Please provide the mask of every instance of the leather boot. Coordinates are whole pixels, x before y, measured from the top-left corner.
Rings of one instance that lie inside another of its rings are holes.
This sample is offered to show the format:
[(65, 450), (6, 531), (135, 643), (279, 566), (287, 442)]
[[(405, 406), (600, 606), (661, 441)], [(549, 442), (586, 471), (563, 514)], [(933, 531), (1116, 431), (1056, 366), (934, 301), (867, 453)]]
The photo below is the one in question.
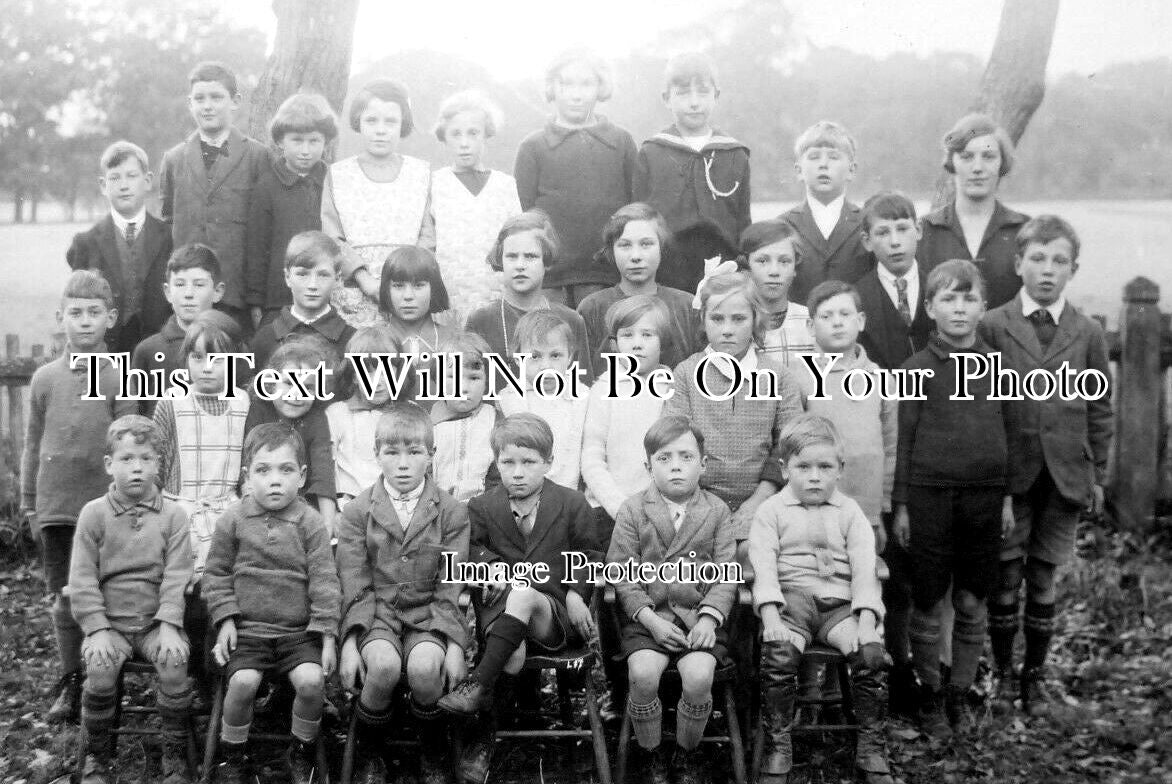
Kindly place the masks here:
[(764, 742), (762, 767), (758, 782), (762, 784), (786, 784), (793, 760), (791, 731), (794, 721), (794, 706), (798, 688), (797, 676), (802, 654), (791, 642), (775, 643), (764, 643), (762, 647), (760, 673), (762, 685), (762, 716)]
[(423, 706), (411, 700), (410, 709), (417, 722), (420, 745), (420, 784), (449, 784), (451, 778), (448, 751), (449, 746), (448, 723), (447, 716), (436, 706)]
[(890, 661), (882, 645), (878, 643), (868, 643), (847, 658), (850, 666), (855, 711), (858, 724), (858, 734), (855, 757), (855, 767), (868, 784), (893, 784), (894, 780), (889, 767), (884, 738), (884, 709), (886, 701), (886, 670)]

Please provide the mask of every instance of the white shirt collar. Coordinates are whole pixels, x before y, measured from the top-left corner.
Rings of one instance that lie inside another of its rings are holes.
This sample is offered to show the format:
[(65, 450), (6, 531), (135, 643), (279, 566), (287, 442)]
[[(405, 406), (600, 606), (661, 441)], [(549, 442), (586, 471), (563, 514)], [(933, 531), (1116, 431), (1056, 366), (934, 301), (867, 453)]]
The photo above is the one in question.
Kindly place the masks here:
[(713, 134), (710, 130), (706, 135), (696, 136), (682, 136), (684, 143), (698, 153), (713, 139)]
[[(678, 532), (686, 516), (686, 510), (687, 502), (681, 504), (664, 497), (664, 501), (669, 511), (669, 519)], [(683, 517), (679, 516), (681, 512), (685, 513)]]
[(124, 217), (116, 210), (111, 209), (110, 213), (113, 221), (120, 234), (125, 238), (127, 226), (130, 222), (135, 224), (136, 235), (141, 232), (145, 221), (146, 213), (145, 204), (132, 218), (128, 219)]
[(229, 137), (231, 132), (231, 128), (227, 128), (215, 137), (211, 137), (200, 131), (199, 136), (202, 141), (211, 146), (218, 147), (222, 147)]
[[(755, 347), (751, 345), (746, 354), (738, 361), (742, 374), (746, 375), (757, 368), (758, 364), (758, 359)], [(730, 381), (734, 380), (734, 372), (728, 360), (718, 357), (710, 363)], [(710, 346), (706, 346), (704, 352), (709, 355), (717, 353)]]
[(333, 308), (328, 303), (323, 310), (315, 317), (311, 319), (305, 317), (299, 313), (296, 304), (292, 304), (290, 308), (291, 315), (299, 321), (305, 324), (312, 324), (320, 320), (329, 314)]
[(825, 206), (817, 199), (807, 194), (807, 200), (813, 218), (824, 238), (827, 240), (841, 217), (845, 202), (845, 192)]
[(876, 264), (878, 278), (894, 304), (898, 307), (898, 291), (896, 287), (897, 277), (901, 277), (907, 281), (907, 295), (909, 306), (914, 315), (917, 303), (920, 297), (920, 286), (918, 266), (918, 261), (913, 261), (912, 265), (907, 272), (900, 276), (895, 276), (881, 264)]
[[(1043, 308), (1043, 306), (1028, 295), (1023, 286), (1020, 291), (1020, 295), (1022, 304), (1023, 314), (1027, 318), (1033, 313)], [(1058, 323), (1066, 304), (1065, 298), (1063, 293), (1055, 302), (1044, 308), (1050, 313), (1055, 324)]]
[(382, 479), (383, 485), (389, 496), (391, 504), (395, 511), (404, 530), (408, 528), (425, 486), (426, 482), (422, 482), (413, 490), (408, 492), (404, 499), (400, 499), (398, 492), (390, 487), (384, 475)]

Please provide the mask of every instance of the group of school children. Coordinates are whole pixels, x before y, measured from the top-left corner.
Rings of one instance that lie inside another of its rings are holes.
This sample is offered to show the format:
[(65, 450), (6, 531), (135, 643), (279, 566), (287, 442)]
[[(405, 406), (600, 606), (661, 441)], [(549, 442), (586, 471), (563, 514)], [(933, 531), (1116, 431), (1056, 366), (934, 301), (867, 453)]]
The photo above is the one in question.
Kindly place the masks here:
[[(1103, 331), (1066, 301), (1064, 288), (1078, 268), (1079, 236), (1061, 217), (1019, 215), (996, 199), (1014, 156), (1008, 136), (986, 116), (967, 115), (944, 138), (944, 168), (955, 177), (955, 200), (920, 221), (906, 196), (880, 192), (860, 207), (845, 200), (856, 166), (855, 140), (836, 122), (815, 123), (794, 144), (804, 203), (774, 220), (751, 222), (748, 148), (711, 124), (721, 89), (709, 59), (692, 53), (669, 61), (662, 95), (674, 123), (638, 148), (629, 134), (594, 111), (611, 94), (611, 75), (594, 55), (570, 51), (549, 66), (545, 88), (555, 116), (521, 143), (513, 178), (481, 163), (500, 113), (481, 93), (463, 92), (444, 100), (434, 132), (453, 162), (440, 170), (396, 151), (415, 123), (405, 87), (387, 79), (369, 84), (350, 100), (349, 123), (366, 144), (362, 153), (327, 166), (321, 157), (338, 132), (332, 109), (316, 94), (289, 97), (270, 124), (275, 153), (231, 125), (240, 98), (232, 71), (210, 62), (192, 71), (188, 100), (197, 131), (163, 156), (161, 220), (143, 207), (153, 179), (144, 151), (117, 141), (100, 158), (110, 216), (76, 238), (67, 256), (72, 272), (58, 312), (69, 350), (35, 373), (22, 475), (23, 502), (36, 522), (63, 674), (49, 718), (82, 720), (87, 738), (86, 784), (113, 780), (109, 747), (120, 667), (134, 657), (156, 665), (165, 784), (190, 781), (183, 749), (194, 700), (221, 667), (225, 693), (217, 781), (249, 781), (248, 735), (264, 675), (286, 676), (294, 692), (288, 765), (293, 782), (310, 782), (329, 678), (356, 695), (360, 781), (378, 783), (407, 773), (386, 770), (383, 742), (412, 722), (421, 729), (421, 780), (483, 782), (490, 771), (492, 721), (452, 725), (466, 736), (461, 760), (446, 758), (449, 717), (508, 716), (526, 654), (579, 645), (597, 635), (589, 582), (563, 582), (563, 551), (581, 551), (597, 561), (742, 563), (754, 606), (731, 640), (735, 584), (621, 583), (616, 586), (619, 633), (601, 636), (610, 668), (651, 781), (693, 784), (708, 775), (696, 751), (710, 715), (715, 668), (755, 650), (764, 741), (761, 782), (782, 784), (791, 772), (795, 701), (821, 687), (802, 652), (819, 643), (848, 657), (860, 729), (855, 764), (867, 782), (892, 782), (882, 731), (888, 701), (935, 738), (963, 737), (973, 723), (971, 691), (986, 637), (992, 642), (994, 710), (1046, 712), (1045, 656), (1055, 624), (1055, 570), (1070, 558), (1080, 509), (1099, 510), (1112, 421), (1109, 399), (1002, 402), (977, 383), (973, 400), (954, 400), (954, 366), (967, 353), (1001, 352), (1005, 368), (1108, 369)], [(226, 387), (227, 362), (208, 355), (250, 347), (260, 367), (285, 372), (339, 366), (342, 353), (460, 354), (464, 399), (430, 403), (338, 378), (339, 402), (317, 402), (283, 376), (269, 401)], [(86, 372), (71, 357), (105, 349), (130, 353), (136, 370), (188, 373), (189, 393), (150, 402), (114, 399), (119, 373), (103, 364), (99, 400), (82, 400)], [(548, 564), (550, 580), (523, 589), (498, 581), (472, 587), (483, 642), (476, 654), (458, 583), (443, 582), (444, 552), (461, 561)], [(918, 401), (847, 397), (844, 378), (902, 368), (935, 370)], [(487, 352), (522, 355), (526, 391), (486, 401)], [(663, 742), (660, 679), (671, 665), (681, 681), (673, 741)], [(661, 367), (674, 368), (674, 395), (665, 401), (645, 383)], [(752, 370), (772, 371), (771, 395), (747, 401)], [(552, 394), (577, 361), (592, 388)], [(824, 398), (800, 354), (831, 365)], [(944, 604), (952, 597), (951, 659), (942, 670)], [(629, 355), (614, 386), (600, 354)], [(1025, 625), (1024, 666), (1014, 667), (1017, 630)], [(393, 713), (403, 683), (413, 719)]]

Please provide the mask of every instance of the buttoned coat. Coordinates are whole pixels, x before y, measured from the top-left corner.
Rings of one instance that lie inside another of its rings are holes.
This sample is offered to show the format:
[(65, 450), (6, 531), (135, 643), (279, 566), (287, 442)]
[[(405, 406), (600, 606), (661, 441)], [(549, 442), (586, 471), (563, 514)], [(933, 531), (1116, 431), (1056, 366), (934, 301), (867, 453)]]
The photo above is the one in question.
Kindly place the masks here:
[(443, 552), (454, 552), (457, 563), (467, 560), (469, 540), (468, 512), (428, 478), (406, 531), (399, 520), (381, 478), (346, 505), (339, 524), (336, 559), (342, 588), (342, 639), (352, 633), (361, 635), (375, 627), (388, 629), (400, 636), (407, 630), (437, 633), (466, 648), (469, 633), (457, 600), (464, 586), (458, 582), (445, 582)]
[[(619, 510), (607, 557), (607, 562), (663, 563), (681, 561), (699, 565), (705, 563), (730, 564), (736, 562), (736, 546), (730, 510), (717, 496), (700, 489), (689, 501), (679, 531), (675, 529), (667, 503), (656, 486), (652, 486), (629, 497)], [(631, 621), (643, 607), (651, 607), (656, 614), (673, 623), (680, 622), (689, 630), (698, 622), (701, 607), (710, 607), (725, 619), (729, 618), (738, 587), (732, 582), (707, 584), (653, 580), (645, 583), (620, 582), (614, 585), (624, 615)]]
[(946, 260), (961, 259), (973, 261), (985, 279), (987, 308), (993, 309), (1011, 300), (1022, 285), (1014, 267), (1017, 254), (1016, 236), (1030, 216), (1010, 209), (997, 200), (975, 258), (970, 253), (953, 201), (924, 216), (921, 222), (922, 236), (917, 248), (917, 258), (925, 274)]
[[(1010, 492), (1020, 494), (1027, 492), (1045, 466), (1060, 494), (1072, 503), (1084, 504), (1091, 498), (1092, 483), (1102, 484), (1106, 479), (1107, 460), (1114, 427), (1110, 395), (1091, 402), (1076, 394), (1072, 400), (1063, 400), (1056, 391), (1045, 401), (1025, 399), (1010, 404), (1016, 409), (1018, 427), (1008, 433), (1009, 447), (1008, 479)], [(1048, 348), (1042, 349), (1032, 322), (1024, 316), (1022, 299), (1018, 296), (986, 314), (980, 327), (980, 334), (993, 350), (1000, 352), (1003, 365), (1023, 375), (1039, 367), (1056, 374), (1065, 361), (1073, 372), (1096, 369), (1111, 379), (1105, 335), (1098, 323), (1082, 314), (1068, 302), (1061, 313), (1054, 336)]]
[(822, 236), (807, 200), (802, 202), (779, 217), (792, 226), (801, 238), (800, 261), (789, 294), (789, 301), (805, 304), (812, 289), (825, 280), (841, 280), (852, 284), (873, 267), (873, 262), (862, 242), (862, 209), (849, 201), (844, 201), (841, 215), (828, 239)]

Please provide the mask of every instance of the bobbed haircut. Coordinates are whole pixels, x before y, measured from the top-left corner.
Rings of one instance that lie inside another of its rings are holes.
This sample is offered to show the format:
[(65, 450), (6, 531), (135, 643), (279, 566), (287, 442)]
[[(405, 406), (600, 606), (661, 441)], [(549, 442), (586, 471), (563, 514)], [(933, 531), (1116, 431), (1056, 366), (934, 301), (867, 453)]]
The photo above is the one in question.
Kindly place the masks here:
[(479, 113), (483, 119), (484, 134), (486, 138), (493, 138), (503, 125), (503, 113), (498, 105), (480, 90), (473, 89), (459, 92), (449, 96), (442, 102), (436, 122), (433, 129), (434, 134), (440, 142), (445, 142), (447, 125), (460, 113)]
[(563, 338), (572, 358), (576, 352), (576, 348), (572, 326), (553, 310), (543, 308), (528, 312), (519, 319), (514, 331), (513, 345), (508, 348), (513, 353), (520, 353), (525, 346), (547, 345), (559, 337)]
[(749, 255), (764, 247), (789, 239), (794, 238), (795, 259), (796, 263), (801, 264), (801, 244), (799, 235), (791, 224), (781, 219), (772, 219), (753, 223), (742, 232), (738, 245), (739, 257), (737, 261), (739, 266), (743, 269), (747, 268)]
[(218, 61), (206, 61), (198, 63), (189, 73), (188, 77), (189, 87), (199, 82), (217, 82), (224, 86), (230, 96), (235, 96), (239, 93), (236, 75), (227, 65)]
[(191, 352), (202, 346), (204, 353), (221, 353), (238, 352), (243, 349), (244, 343), (240, 327), (236, 320), (221, 311), (207, 310), (197, 315), (187, 329), (181, 348), (180, 354), (185, 362)]
[(149, 159), (147, 153), (139, 146), (127, 140), (118, 140), (109, 145), (100, 156), (100, 171), (105, 172), (120, 165), (129, 159), (133, 159), (138, 161), (144, 174), (149, 172)]
[(63, 291), (61, 301), (63, 306), (66, 299), (92, 299), (101, 301), (107, 310), (114, 308), (114, 300), (111, 286), (106, 278), (99, 272), (95, 270), (75, 270), (70, 274)]
[(273, 142), (279, 144), (288, 133), (310, 133), (317, 132), (323, 135), (327, 144), (338, 136), (338, 124), (336, 115), (326, 99), (318, 93), (304, 92), (289, 96), (278, 108), (269, 125), (269, 131)]
[(838, 280), (827, 280), (815, 286), (807, 297), (807, 305), (810, 317), (815, 317), (818, 307), (828, 300), (843, 294), (850, 294), (858, 311), (862, 313), (863, 307), (861, 297), (856, 288), (851, 284)]
[(613, 78), (611, 70), (605, 60), (595, 53), (585, 48), (576, 48), (564, 51), (555, 57), (547, 67), (545, 74), (545, 97), (548, 103), (555, 99), (555, 88), (560, 83), (561, 73), (568, 65), (580, 63), (592, 70), (598, 82), (598, 101), (603, 102), (609, 100), (613, 94)]
[(672, 247), (672, 234), (663, 216), (655, 208), (644, 202), (634, 202), (619, 208), (608, 220), (603, 229), (602, 236), (603, 241), (601, 249), (595, 258), (613, 265), (617, 264), (614, 253), (614, 245), (622, 236), (628, 224), (634, 221), (647, 221), (653, 224), (659, 241), (661, 261), (668, 257)]
[(914, 222), (918, 221), (914, 203), (905, 195), (896, 191), (882, 191), (871, 196), (863, 205), (862, 224), (864, 233), (868, 233), (875, 222), (881, 220), (910, 220)]
[(706, 454), (704, 433), (687, 417), (682, 415), (665, 415), (656, 420), (648, 429), (643, 440), (643, 444), (646, 456), (649, 460), (657, 452), (680, 437), (690, 433), (695, 437), (701, 455)]
[(554, 436), (548, 423), (541, 417), (526, 411), (508, 416), (494, 426), (490, 436), (490, 442), (493, 450), (494, 458), (498, 458), (502, 450), (508, 446), (533, 449), (546, 461), (552, 460)]
[(1013, 143), (1005, 130), (989, 115), (981, 113), (971, 113), (962, 117), (944, 136), (942, 142), (944, 153), (942, 167), (951, 174), (956, 174), (952, 156), (963, 151), (973, 139), (989, 135), (993, 136), (999, 147), (1001, 158), (999, 176), (1004, 176), (1010, 173), (1013, 167), (1015, 154)]
[(348, 118), (350, 126), (355, 132), (360, 132), (361, 117), (372, 100), (376, 99), (386, 102), (392, 102), (399, 105), (402, 116), (400, 131), (400, 138), (405, 138), (410, 135), (414, 128), (413, 115), (407, 88), (398, 81), (383, 78), (371, 81), (362, 87), (353, 98), (350, 106)]
[(559, 250), (559, 239), (548, 214), (541, 210), (534, 209), (509, 218), (502, 226), (489, 252), (486, 260), (490, 267), (498, 272), (503, 270), (503, 247), (506, 239), (514, 235), (530, 232), (534, 234), (542, 250), (544, 267), (548, 268), (554, 264)]
[(717, 275), (704, 281), (699, 293), (701, 305), (700, 310), (701, 321), (705, 320), (710, 309), (714, 308), (725, 300), (738, 295), (743, 296), (749, 305), (752, 317), (754, 342), (760, 343), (766, 315), (757, 297), (755, 287), (750, 276), (744, 270)]
[(1035, 217), (1028, 221), (1017, 234), (1016, 239), (1017, 254), (1021, 257), (1030, 243), (1046, 244), (1057, 239), (1065, 239), (1070, 243), (1072, 250), (1072, 262), (1078, 259), (1081, 247), (1079, 236), (1071, 224), (1060, 216), (1049, 214), (1043, 214)]
[(486, 365), (485, 355), (492, 350), (481, 335), (468, 331), (461, 331), (454, 334), (445, 341), (441, 349), (442, 353), (461, 355), (463, 368), (477, 370), (484, 369)]
[(105, 455), (112, 456), (122, 440), (129, 436), (136, 445), (149, 444), (157, 454), (161, 454), (163, 447), (162, 435), (151, 419), (140, 415), (133, 414), (120, 417), (112, 422), (107, 429), (105, 443)]
[(606, 310), (605, 323), (609, 344), (616, 345), (618, 331), (633, 325), (649, 314), (653, 325), (660, 340), (661, 353), (669, 352), (673, 345), (670, 314), (665, 304), (657, 298), (649, 295), (635, 295), (615, 302)]
[(953, 288), (961, 292), (967, 292), (975, 289), (984, 300), (986, 296), (986, 285), (982, 274), (977, 266), (971, 261), (962, 259), (952, 259), (944, 262), (933, 268), (926, 279), (924, 297), (926, 301), (930, 301), (941, 291)]
[(313, 268), (323, 260), (329, 260), (336, 273), (340, 266), (342, 255), (342, 248), (336, 240), (321, 231), (309, 230), (294, 235), (290, 240), (285, 252), (284, 267), (287, 271), (294, 268)]
[(216, 252), (210, 247), (201, 243), (189, 243), (180, 246), (174, 250), (168, 260), (166, 268), (167, 280), (176, 273), (191, 269), (202, 269), (208, 272), (217, 284), (222, 281), (222, 270)]
[(833, 447), (840, 462), (844, 460), (844, 449), (841, 437), (833, 422), (825, 417), (807, 413), (802, 413), (793, 418), (784, 425), (779, 436), (779, 450), (783, 464), (806, 448), (815, 445), (829, 445)]
[(398, 246), (390, 252), (382, 268), (379, 290), (380, 307), (389, 315), (393, 315), (391, 309), (390, 289), (393, 282), (408, 283), (428, 282), (431, 289), (430, 296), (429, 313), (439, 313), (449, 309), (449, 295), (438, 264), (433, 253), (427, 249), (412, 245)]
[(847, 155), (852, 162), (856, 159), (857, 147), (855, 139), (843, 125), (837, 122), (828, 120), (822, 120), (813, 124), (799, 135), (795, 141), (794, 148), (795, 159), (799, 159), (812, 147), (825, 147), (835, 149)]
[(276, 370), (295, 367), (313, 368), (323, 363), (331, 363), (336, 359), (334, 350), (323, 338), (316, 334), (301, 334), (290, 338), (283, 342), (273, 351), (268, 360), (267, 367)]
[(719, 90), (716, 66), (709, 56), (700, 52), (689, 52), (677, 55), (669, 59), (665, 68), (663, 84), (663, 91), (665, 96), (669, 95), (673, 87), (688, 88), (695, 82), (701, 85), (710, 85), (715, 91)]
[(385, 445), (407, 445), (415, 443), (423, 443), (429, 451), (434, 449), (434, 429), (428, 412), (415, 402), (393, 402), (378, 420), (375, 433), (375, 454)]
[(256, 454), (262, 449), (273, 451), (288, 446), (292, 447), (298, 467), (306, 466), (306, 449), (303, 439), (297, 431), (287, 423), (269, 422), (254, 426), (248, 433), (244, 441), (241, 457), (241, 465), (249, 471)]

